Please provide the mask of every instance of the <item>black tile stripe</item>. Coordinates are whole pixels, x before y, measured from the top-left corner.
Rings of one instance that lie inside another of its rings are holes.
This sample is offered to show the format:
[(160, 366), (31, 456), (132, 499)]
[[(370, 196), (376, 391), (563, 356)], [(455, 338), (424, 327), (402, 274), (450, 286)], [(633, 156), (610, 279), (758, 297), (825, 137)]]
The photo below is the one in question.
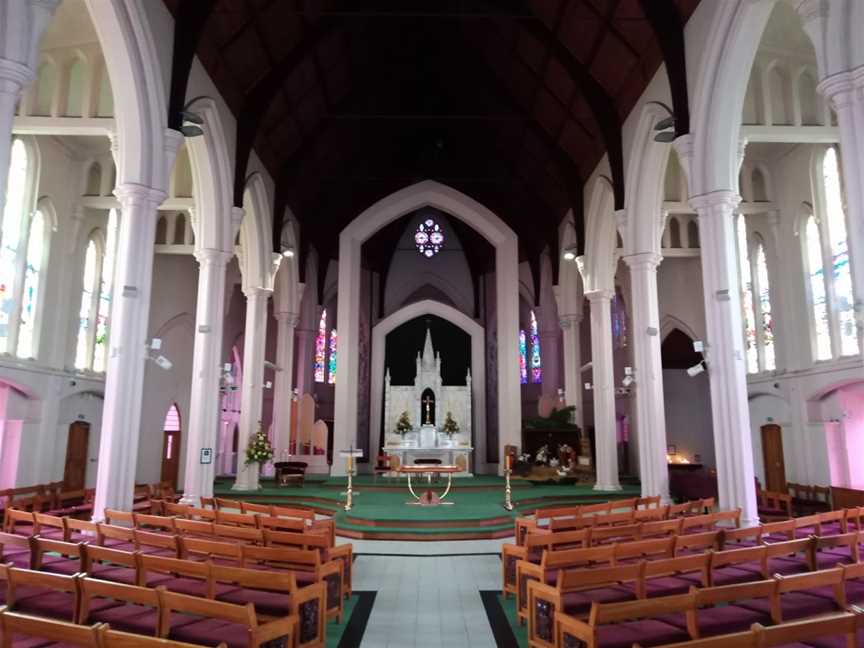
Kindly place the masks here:
[(373, 591), (354, 591), (353, 595), (359, 597), (354, 607), (346, 628), (338, 644), (338, 648), (359, 648), (373, 607), (377, 592)]
[(496, 644), (500, 648), (519, 648), (518, 644), (502, 607), (499, 602), (498, 597), (501, 593), (500, 591), (491, 591), (481, 590), (480, 594)]

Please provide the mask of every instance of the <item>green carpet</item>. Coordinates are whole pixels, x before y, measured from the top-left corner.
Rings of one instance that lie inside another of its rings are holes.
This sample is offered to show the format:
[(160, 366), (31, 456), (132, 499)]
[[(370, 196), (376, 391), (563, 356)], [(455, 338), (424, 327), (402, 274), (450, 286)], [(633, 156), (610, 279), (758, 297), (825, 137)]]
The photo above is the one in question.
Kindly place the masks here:
[(528, 642), (527, 625), (519, 625), (518, 618), (516, 612), (516, 602), (515, 595), (505, 599), (503, 594), (499, 594), (497, 598), (500, 605), (503, 610), (515, 638), (520, 648), (528, 648)]
[(344, 602), (343, 622), (340, 624), (333, 620), (327, 623), (326, 628), (326, 644), (327, 648), (337, 648), (348, 625), (355, 607), (359, 599), (358, 595), (353, 595)]

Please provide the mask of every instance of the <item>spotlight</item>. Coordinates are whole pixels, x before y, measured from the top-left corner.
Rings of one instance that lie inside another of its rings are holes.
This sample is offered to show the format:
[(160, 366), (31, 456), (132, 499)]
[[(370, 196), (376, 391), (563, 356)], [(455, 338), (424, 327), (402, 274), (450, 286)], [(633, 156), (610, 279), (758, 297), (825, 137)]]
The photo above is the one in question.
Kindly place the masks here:
[(157, 365), (164, 370), (169, 370), (173, 367), (173, 363), (170, 360), (163, 356), (159, 355), (153, 360)]
[(563, 259), (567, 261), (574, 261), (577, 257), (577, 253), (575, 248), (567, 248), (562, 255)]
[(674, 141), (676, 137), (674, 131), (670, 130), (666, 130), (657, 133), (653, 138), (655, 142), (664, 143), (670, 143)]
[(292, 258), (295, 256), (295, 252), (293, 248), (294, 247), (286, 246), (282, 249), (281, 253), (283, 257), (288, 258)]
[(630, 387), (635, 381), (632, 375), (626, 375), (623, 379), (621, 384), (625, 387)]
[(661, 131), (669, 129), (674, 127), (675, 121), (675, 116), (671, 115), (661, 120), (655, 125), (654, 130)]
[(703, 362), (699, 362), (699, 363), (687, 369), (686, 371), (689, 377), (694, 377), (704, 372), (705, 371), (705, 367)]
[(200, 125), (204, 125), (204, 120), (199, 114), (187, 110), (181, 111), (181, 116), (184, 122), (187, 122), (193, 124)]
[(180, 131), (185, 137), (190, 138), (200, 136), (204, 134), (203, 129), (196, 125), (191, 124), (181, 126)]

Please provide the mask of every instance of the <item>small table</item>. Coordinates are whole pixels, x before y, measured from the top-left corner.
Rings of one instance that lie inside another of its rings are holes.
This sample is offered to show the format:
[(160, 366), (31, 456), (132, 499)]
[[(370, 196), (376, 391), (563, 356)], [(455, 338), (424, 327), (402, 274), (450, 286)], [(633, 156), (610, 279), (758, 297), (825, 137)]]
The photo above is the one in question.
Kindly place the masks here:
[[(415, 501), (406, 503), (410, 505), (430, 506), (441, 505), (453, 505), (453, 502), (443, 502), (451, 488), (452, 482), (452, 474), (462, 472), (462, 468), (451, 465), (408, 465), (399, 467), (399, 473), (407, 475), (408, 481), (408, 488)], [(412, 475), (418, 474), (428, 474), (431, 487), (431, 474), (447, 474), (447, 485), (445, 490), (440, 496), (435, 493), (429, 487), (422, 496), (418, 496), (414, 491), (412, 484)]]

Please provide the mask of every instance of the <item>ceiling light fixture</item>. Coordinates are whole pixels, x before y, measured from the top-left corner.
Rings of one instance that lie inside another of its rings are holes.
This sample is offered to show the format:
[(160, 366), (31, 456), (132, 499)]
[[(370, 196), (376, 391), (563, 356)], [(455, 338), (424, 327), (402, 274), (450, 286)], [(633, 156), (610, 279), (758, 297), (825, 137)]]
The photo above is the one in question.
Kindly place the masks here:
[(565, 261), (575, 261), (577, 257), (577, 252), (576, 248), (566, 248), (563, 253), (562, 256)]
[(662, 102), (658, 101), (649, 101), (648, 104), (658, 105), (669, 114), (654, 125), (654, 130), (657, 131), (653, 138), (655, 142), (664, 143), (672, 143), (677, 137), (675, 130), (676, 119), (673, 111), (669, 106)]

